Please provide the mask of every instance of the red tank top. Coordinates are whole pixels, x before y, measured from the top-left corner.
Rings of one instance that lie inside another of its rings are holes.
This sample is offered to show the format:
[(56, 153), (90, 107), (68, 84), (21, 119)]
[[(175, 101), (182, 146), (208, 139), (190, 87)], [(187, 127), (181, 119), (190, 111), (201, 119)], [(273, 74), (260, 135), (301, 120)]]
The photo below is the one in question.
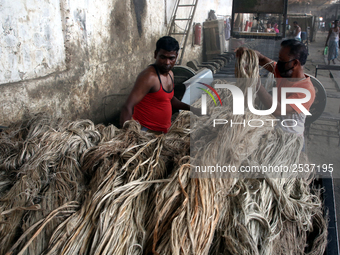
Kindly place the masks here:
[(137, 121), (143, 126), (151, 130), (155, 131), (159, 131), (167, 133), (171, 125), (172, 108), (171, 101), (174, 95), (174, 83), (172, 78), (170, 74), (169, 75), (173, 83), (173, 87), (171, 91), (167, 91), (163, 88), (159, 74), (156, 66), (154, 66), (160, 82), (160, 89), (156, 92), (148, 93), (134, 108), (133, 118)]

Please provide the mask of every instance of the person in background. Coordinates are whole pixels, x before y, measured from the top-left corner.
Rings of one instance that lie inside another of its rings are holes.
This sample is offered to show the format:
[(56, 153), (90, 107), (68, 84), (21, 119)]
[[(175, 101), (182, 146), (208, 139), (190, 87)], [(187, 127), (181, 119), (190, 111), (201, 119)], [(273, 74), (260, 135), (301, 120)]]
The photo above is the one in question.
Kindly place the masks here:
[(339, 26), (339, 22), (340, 21), (336, 20), (334, 22), (334, 27), (330, 29), (326, 40), (325, 47), (328, 46), (328, 65), (330, 65), (330, 61), (332, 60), (333, 64), (337, 64), (335, 63), (335, 59), (338, 57), (339, 41), (339, 36), (340, 30), (338, 24)]
[(267, 27), (265, 31), (268, 32), (273, 32), (273, 29), (270, 22), (268, 20), (267, 25)]
[(294, 21), (293, 23), (294, 31), (293, 29), (292, 34), (295, 40), (301, 41), (301, 30), (300, 26), (299, 26), (297, 21)]
[(230, 20), (228, 17), (225, 21), (225, 40), (229, 40), (230, 38), (230, 31), (231, 29)]
[[(190, 110), (190, 106), (178, 100), (174, 95), (174, 73), (170, 70), (174, 67), (178, 55), (179, 45), (177, 40), (169, 36), (164, 36), (157, 41), (156, 45), (156, 49), (154, 53), (155, 63), (149, 66), (141, 72), (138, 76), (134, 86), (121, 110), (120, 121), (120, 125), (123, 126), (126, 121), (133, 119), (140, 123), (143, 131), (146, 131), (157, 134), (167, 133), (171, 125), (172, 108), (182, 110)], [(196, 114), (200, 114), (200, 108), (192, 108), (191, 110)]]
[(274, 25), (274, 31), (275, 33), (279, 33), (278, 25), (276, 22)]

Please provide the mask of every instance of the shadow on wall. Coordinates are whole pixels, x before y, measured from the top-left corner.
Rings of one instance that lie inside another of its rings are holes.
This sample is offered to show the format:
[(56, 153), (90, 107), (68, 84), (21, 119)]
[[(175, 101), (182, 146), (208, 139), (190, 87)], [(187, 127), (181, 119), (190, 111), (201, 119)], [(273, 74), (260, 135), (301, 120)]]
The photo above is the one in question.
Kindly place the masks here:
[(103, 124), (108, 125), (108, 124), (112, 124), (116, 126), (117, 127), (119, 127), (119, 119), (122, 105), (124, 104), (129, 94), (111, 94), (104, 97), (103, 96), (102, 102), (103, 100), (104, 116), (105, 120)]
[(146, 5), (146, 0), (132, 0), (133, 3), (135, 8), (134, 7), (135, 11), (136, 19), (137, 23), (137, 27), (140, 38), (141, 37), (143, 30), (142, 23), (143, 15)]

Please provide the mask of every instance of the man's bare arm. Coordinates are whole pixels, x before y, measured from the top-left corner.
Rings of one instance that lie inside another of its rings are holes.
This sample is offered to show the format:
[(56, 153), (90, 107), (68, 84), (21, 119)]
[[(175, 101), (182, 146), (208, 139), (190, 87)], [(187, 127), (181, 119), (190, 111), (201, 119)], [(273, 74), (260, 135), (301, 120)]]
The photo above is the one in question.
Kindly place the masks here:
[(264, 68), (270, 72), (274, 73), (274, 67), (269, 63), (271, 63), (275, 62), (271, 59), (263, 55), (258, 51), (255, 51), (259, 59), (259, 64), (260, 66), (264, 66)]
[(199, 115), (200, 115), (201, 110), (198, 108), (190, 107), (190, 105), (184, 103), (179, 100), (174, 96), (171, 101), (172, 107), (176, 109), (182, 110), (186, 110), (190, 111), (191, 110), (194, 114)]
[(144, 70), (137, 78), (136, 82), (125, 103), (122, 108), (120, 116), (120, 126), (122, 127), (125, 121), (130, 120), (131, 120), (133, 114), (133, 110), (134, 106), (140, 102), (144, 97), (145, 95), (149, 93), (154, 84), (154, 78), (148, 70)]
[(175, 109), (182, 110), (190, 110), (190, 106), (189, 105), (184, 103), (179, 100), (174, 96), (171, 100), (172, 107)]

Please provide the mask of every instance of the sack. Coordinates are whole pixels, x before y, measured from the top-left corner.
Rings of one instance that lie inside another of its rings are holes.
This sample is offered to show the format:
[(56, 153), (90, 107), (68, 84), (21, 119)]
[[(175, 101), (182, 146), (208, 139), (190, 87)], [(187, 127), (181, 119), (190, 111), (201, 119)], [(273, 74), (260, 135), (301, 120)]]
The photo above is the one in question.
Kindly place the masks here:
[(326, 46), (324, 50), (324, 55), (327, 55), (328, 53), (328, 46)]

